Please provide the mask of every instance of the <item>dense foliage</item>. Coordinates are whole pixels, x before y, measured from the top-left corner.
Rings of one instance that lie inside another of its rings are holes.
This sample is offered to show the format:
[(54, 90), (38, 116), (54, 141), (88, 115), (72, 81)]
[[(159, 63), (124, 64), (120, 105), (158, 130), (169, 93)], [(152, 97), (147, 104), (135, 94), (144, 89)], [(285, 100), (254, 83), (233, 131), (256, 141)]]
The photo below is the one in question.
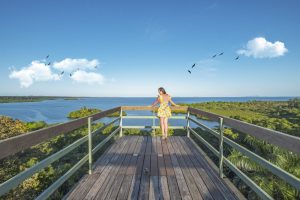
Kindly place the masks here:
[(68, 114), (68, 118), (73, 119), (75, 119), (88, 116), (94, 114), (101, 112), (101, 110), (100, 109), (92, 108), (83, 107), (79, 110), (73, 111)]

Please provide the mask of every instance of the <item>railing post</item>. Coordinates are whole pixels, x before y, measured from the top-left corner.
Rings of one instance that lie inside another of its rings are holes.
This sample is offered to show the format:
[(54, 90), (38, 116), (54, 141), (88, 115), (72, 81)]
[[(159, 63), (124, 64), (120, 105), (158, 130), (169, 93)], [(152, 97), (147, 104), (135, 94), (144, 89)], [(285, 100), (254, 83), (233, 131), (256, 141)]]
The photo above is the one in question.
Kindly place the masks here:
[(223, 122), (223, 118), (220, 117), (219, 120), (220, 137), (219, 140), (219, 157), (220, 155), (219, 160), (219, 174), (220, 178), (223, 178), (223, 129), (224, 131)]
[(88, 147), (89, 163), (89, 174), (92, 174), (92, 117), (89, 117), (88, 120)]
[(122, 111), (123, 111), (121, 106), (120, 111), (120, 121), (119, 125), (120, 127), (120, 131), (119, 135), (121, 138), (123, 134), (122, 129), (122, 118), (123, 120), (122, 115)]
[(152, 134), (155, 136), (155, 126), (154, 128), (155, 124), (155, 112), (153, 108), (152, 112), (153, 116), (152, 130)]
[(187, 137), (190, 137), (190, 129), (189, 131), (190, 123), (189, 119), (190, 115), (190, 113), (191, 112), (187, 111), (187, 117), (186, 115), (187, 121)]

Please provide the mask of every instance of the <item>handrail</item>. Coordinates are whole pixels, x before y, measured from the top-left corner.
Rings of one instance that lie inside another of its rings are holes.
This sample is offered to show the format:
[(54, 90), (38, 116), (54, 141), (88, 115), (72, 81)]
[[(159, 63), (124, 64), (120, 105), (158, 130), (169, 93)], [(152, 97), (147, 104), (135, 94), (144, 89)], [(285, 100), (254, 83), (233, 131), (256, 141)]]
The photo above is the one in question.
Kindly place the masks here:
[[(197, 120), (187, 116), (187, 120), (192, 122), (198, 125), (202, 129), (218, 138), (219, 138), (219, 151), (209, 143), (201, 136), (194, 130), (188, 125), (187, 128), (195, 137), (219, 158), (219, 173), (220, 177), (223, 177), (223, 163), (225, 164), (239, 177), (263, 199), (272, 199), (272, 197), (263, 190), (253, 181), (225, 157), (224, 158), (222, 152), (223, 150), (223, 142), (247, 156), (254, 161), (275, 175), (279, 177), (294, 187), (298, 190), (300, 190), (300, 180), (299, 178), (275, 165), (267, 160), (252, 152), (246, 148), (240, 145), (228, 138), (223, 136), (222, 131), (222, 126), (223, 118), (219, 118), (220, 129), (220, 133), (204, 125)], [(196, 113), (195, 110), (190, 110), (190, 107), (189, 110), (192, 114)], [(197, 114), (201, 113), (197, 111)], [(213, 113), (209, 113), (210, 116)], [(209, 117), (206, 114), (205, 117)], [(216, 119), (214, 115), (214, 119)]]
[(257, 139), (260, 139), (280, 147), (298, 154), (300, 154), (300, 138), (295, 136), (290, 135), (277, 131), (262, 127), (245, 122), (227, 117), (220, 115), (197, 109), (189, 107), (188, 111), (192, 114), (203, 116), (209, 118), (209, 119), (214, 121), (218, 121), (220, 117), (224, 119), (224, 124), (228, 126), (244, 133), (246, 133), (253, 136)]
[[(0, 197), (6, 193), (10, 190), (18, 186), (22, 182), (44, 168), (48, 166), (52, 163), (58, 160), (78, 147), (88, 141), (89, 151), (82, 159), (78, 162), (67, 172), (50, 186), (36, 199), (45, 199), (48, 197), (73, 174), (87, 161), (89, 160), (89, 173), (91, 173), (92, 155), (94, 154), (110, 140), (120, 129), (120, 126), (99, 143), (96, 147), (92, 148), (92, 137), (105, 129), (105, 128), (121, 119), (120, 117), (117, 118), (108, 123), (96, 130), (92, 132), (91, 129), (91, 122), (95, 121), (119, 110), (120, 112), (120, 107), (111, 109), (86, 117), (71, 121), (71, 125), (75, 122), (77, 128), (82, 126), (88, 124), (88, 130), (89, 134), (77, 140), (71, 144), (55, 153), (44, 159), (33, 166), (21, 172), (15, 176), (4, 182), (0, 184)], [(58, 125), (55, 127), (46, 128), (46, 131), (53, 130), (58, 130), (57, 126), (61, 129), (66, 129), (73, 130), (76, 128), (64, 127), (69, 126), (70, 122), (69, 122)], [(0, 142), (0, 150), (3, 145), (9, 146), (6, 143), (11, 145), (15, 143), (8, 143), (10, 140), (5, 140)], [(41, 129), (40, 131), (35, 131), (35, 133), (43, 134), (45, 131), (45, 129)], [(84, 124), (82, 120), (87, 120)], [(14, 141), (16, 137), (15, 137), (10, 141)], [(18, 137), (17, 142), (18, 140), (23, 137)], [(31, 135), (29, 138), (33, 136)]]
[(93, 117), (94, 121), (104, 117), (112, 113), (118, 112), (120, 109), (120, 107), (116, 107), (111, 109), (94, 114), (90, 116), (81, 118), (57, 125), (42, 129), (21, 135), (9, 138), (4, 140), (0, 140), (0, 159), (1, 159), (14, 154), (21, 151), (29, 148), (40, 143), (50, 139), (61, 134), (69, 132), (74, 130), (85, 125), (87, 125), (87, 121), (88, 117)]
[[(126, 116), (122, 116), (122, 111), (120, 116), (121, 118), (120, 125), (121, 129), (120, 131), (121, 133), (123, 128), (132, 129), (136, 128), (137, 129), (141, 129), (150, 128), (154, 131), (152, 131), (155, 135), (155, 129), (159, 129), (161, 127), (155, 125), (155, 119), (159, 118), (158, 117), (154, 115), (154, 112), (158, 109), (157, 107), (145, 106), (121, 106), (121, 110), (132, 111), (132, 110), (137, 111), (151, 111), (153, 112), (153, 115), (152, 116), (146, 115), (148, 116), (139, 116), (141, 115), (135, 116), (137, 115), (132, 116), (128, 115)], [(152, 125), (150, 126), (127, 126), (129, 125), (123, 126), (122, 123), (123, 119), (152, 119)], [(187, 111), (188, 107), (186, 106), (170, 106), (171, 110), (174, 111), (180, 111), (185, 113)], [(184, 120), (187, 118), (184, 116), (172, 116), (168, 118), (171, 119), (175, 119)], [(185, 127), (183, 126), (169, 126), (170, 129), (185, 129)]]
[[(150, 111), (159, 109), (157, 107), (145, 106), (121, 106), (121, 109), (125, 111), (126, 110), (146, 110)], [(171, 110), (174, 111), (181, 111), (186, 113), (186, 112), (188, 108), (188, 106), (170, 106)]]

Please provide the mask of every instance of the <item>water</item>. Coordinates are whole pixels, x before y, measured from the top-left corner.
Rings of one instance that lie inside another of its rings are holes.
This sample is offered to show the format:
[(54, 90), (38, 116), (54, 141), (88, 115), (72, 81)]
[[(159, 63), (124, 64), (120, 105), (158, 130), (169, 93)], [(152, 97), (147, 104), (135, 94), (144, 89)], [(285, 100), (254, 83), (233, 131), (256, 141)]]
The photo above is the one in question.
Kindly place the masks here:
[[(33, 121), (44, 121), (48, 124), (65, 122), (69, 120), (67, 117), (68, 113), (72, 111), (77, 110), (84, 106), (91, 108), (97, 108), (102, 110), (106, 110), (115, 107), (124, 105), (133, 106), (145, 106), (150, 105), (154, 102), (155, 98), (145, 97), (140, 98), (136, 97), (132, 98), (124, 97), (102, 97), (96, 98), (82, 98), (78, 100), (65, 100), (63, 99), (49, 100), (38, 102), (7, 103), (0, 103), (0, 115), (4, 115), (17, 119), (28, 122)], [(293, 97), (173, 97), (173, 101), (176, 103), (195, 103), (199, 102), (222, 101), (231, 102), (229, 101), (240, 102), (244, 102), (252, 100), (265, 101), (285, 101)], [(127, 111), (128, 115), (151, 115), (151, 111)], [(144, 120), (128, 120), (128, 125), (134, 124), (135, 125), (142, 125), (144, 122)], [(181, 125), (181, 123), (177, 123), (175, 119), (173, 125)], [(151, 120), (147, 120), (147, 124), (151, 125)], [(103, 119), (104, 122), (111, 121), (107, 119)], [(170, 119), (170, 124), (172, 121)]]

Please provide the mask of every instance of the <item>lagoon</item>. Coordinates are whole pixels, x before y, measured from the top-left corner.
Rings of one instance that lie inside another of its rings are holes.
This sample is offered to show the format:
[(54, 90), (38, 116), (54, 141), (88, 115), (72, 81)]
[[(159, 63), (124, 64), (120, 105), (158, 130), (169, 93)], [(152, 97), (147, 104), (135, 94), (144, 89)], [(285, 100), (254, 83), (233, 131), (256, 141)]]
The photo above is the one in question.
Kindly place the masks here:
[[(65, 122), (69, 120), (67, 116), (69, 112), (79, 109), (84, 106), (91, 108), (97, 108), (103, 110), (109, 109), (114, 107), (126, 105), (132, 106), (137, 105), (145, 106), (146, 105), (150, 105), (156, 99), (149, 97), (88, 97), (84, 98), (81, 98), (77, 100), (64, 100), (63, 98), (59, 99), (52, 100), (48, 100), (37, 102), (29, 102), (7, 103), (0, 103), (0, 115), (4, 115), (17, 119), (28, 122), (33, 121), (44, 121), (49, 124)], [(189, 103), (208, 102), (215, 101), (238, 102), (244, 102), (256, 100), (257, 101), (285, 101), (290, 99), (294, 97), (173, 97), (173, 101), (176, 103)], [(149, 111), (129, 111), (128, 114), (131, 115), (148, 115), (152, 113)]]

